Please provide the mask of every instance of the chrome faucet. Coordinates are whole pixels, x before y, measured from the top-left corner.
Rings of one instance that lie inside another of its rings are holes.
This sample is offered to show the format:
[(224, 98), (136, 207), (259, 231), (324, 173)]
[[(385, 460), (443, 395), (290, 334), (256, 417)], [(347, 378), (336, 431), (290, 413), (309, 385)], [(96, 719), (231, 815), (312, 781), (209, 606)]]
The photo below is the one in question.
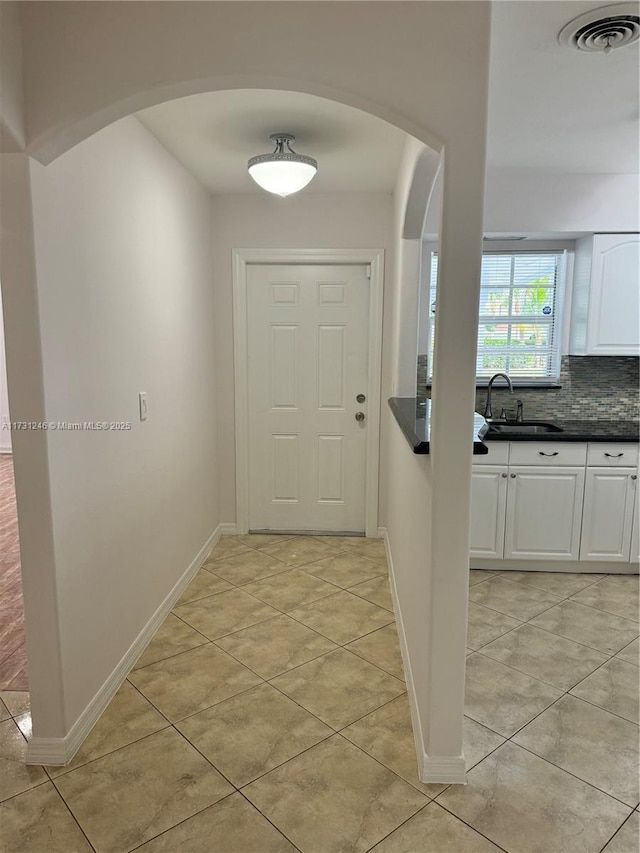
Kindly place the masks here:
[(492, 390), (494, 381), (498, 378), (501, 377), (505, 379), (508, 385), (510, 393), (513, 393), (513, 387), (509, 376), (504, 373), (500, 372), (493, 375), (490, 379), (487, 388), (487, 397), (483, 414), (486, 419), (490, 419), (493, 417), (492, 406)]

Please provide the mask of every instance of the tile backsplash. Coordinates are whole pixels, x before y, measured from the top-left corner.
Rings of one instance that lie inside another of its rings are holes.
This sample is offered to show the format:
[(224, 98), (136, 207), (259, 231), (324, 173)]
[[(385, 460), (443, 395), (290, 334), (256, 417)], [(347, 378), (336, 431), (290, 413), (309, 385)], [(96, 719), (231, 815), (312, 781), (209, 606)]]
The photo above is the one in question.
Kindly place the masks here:
[[(573, 420), (639, 420), (640, 414), (639, 368), (640, 361), (639, 357), (605, 356), (562, 356), (560, 388), (516, 388), (512, 396), (502, 384), (496, 383), (493, 390), (493, 411), (498, 414), (502, 407), (515, 410), (515, 399), (523, 400), (525, 417)], [(426, 381), (426, 356), (420, 355), (418, 359), (418, 396), (424, 396)], [(478, 388), (476, 394), (476, 411), (483, 411), (487, 393), (486, 388)], [(426, 389), (426, 396), (430, 396), (430, 389)]]

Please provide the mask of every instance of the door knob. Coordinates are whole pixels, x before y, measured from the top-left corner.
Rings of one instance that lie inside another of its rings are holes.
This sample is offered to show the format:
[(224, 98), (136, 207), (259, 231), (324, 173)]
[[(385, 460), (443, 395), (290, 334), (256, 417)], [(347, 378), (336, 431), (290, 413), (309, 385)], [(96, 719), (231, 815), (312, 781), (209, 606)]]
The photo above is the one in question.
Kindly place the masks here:
[(355, 415), (355, 420), (359, 422), (361, 422), (365, 420), (365, 414), (362, 412), (357, 412)]

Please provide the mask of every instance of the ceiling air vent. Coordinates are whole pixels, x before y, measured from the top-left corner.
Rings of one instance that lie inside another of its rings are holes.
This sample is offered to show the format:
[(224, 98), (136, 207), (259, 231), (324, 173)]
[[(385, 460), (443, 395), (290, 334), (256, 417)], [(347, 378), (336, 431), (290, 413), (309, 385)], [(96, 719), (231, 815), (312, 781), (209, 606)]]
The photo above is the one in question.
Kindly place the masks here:
[(610, 53), (614, 49), (636, 42), (640, 37), (640, 9), (637, 3), (620, 3), (599, 8), (577, 17), (570, 22), (560, 31), (558, 38), (561, 44), (581, 51)]

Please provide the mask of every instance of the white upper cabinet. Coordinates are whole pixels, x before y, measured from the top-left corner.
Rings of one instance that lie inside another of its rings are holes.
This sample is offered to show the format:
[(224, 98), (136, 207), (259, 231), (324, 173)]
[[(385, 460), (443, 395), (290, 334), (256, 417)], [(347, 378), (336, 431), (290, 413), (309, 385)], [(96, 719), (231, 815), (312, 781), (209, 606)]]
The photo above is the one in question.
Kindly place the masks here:
[(569, 352), (574, 355), (640, 355), (640, 234), (596, 234), (577, 241), (576, 246), (571, 330)]

